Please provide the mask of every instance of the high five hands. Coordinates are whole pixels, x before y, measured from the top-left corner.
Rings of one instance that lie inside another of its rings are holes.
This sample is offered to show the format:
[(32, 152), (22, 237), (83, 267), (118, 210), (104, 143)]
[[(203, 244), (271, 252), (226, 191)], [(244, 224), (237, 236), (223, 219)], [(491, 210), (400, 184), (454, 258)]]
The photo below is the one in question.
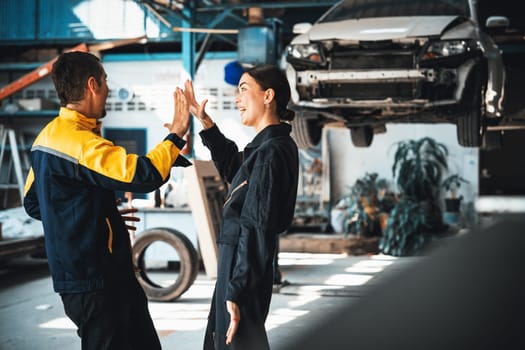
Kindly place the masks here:
[(170, 133), (175, 133), (177, 136), (182, 137), (188, 132), (190, 125), (190, 113), (201, 122), (203, 129), (210, 129), (214, 124), (214, 122), (206, 112), (205, 107), (208, 101), (206, 98), (200, 104), (196, 101), (193, 85), (191, 80), (186, 80), (184, 84), (185, 89), (183, 90), (177, 86), (173, 94), (174, 100), (174, 113), (172, 123), (165, 123), (164, 126), (168, 129)]

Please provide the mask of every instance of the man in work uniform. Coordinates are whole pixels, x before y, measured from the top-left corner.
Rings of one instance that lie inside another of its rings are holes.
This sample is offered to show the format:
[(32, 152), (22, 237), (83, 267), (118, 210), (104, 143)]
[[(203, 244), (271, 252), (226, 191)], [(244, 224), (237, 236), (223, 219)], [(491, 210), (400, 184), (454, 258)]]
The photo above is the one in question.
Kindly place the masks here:
[(181, 138), (189, 128), (190, 117), (183, 107), (185, 102), (181, 90), (177, 88), (174, 94), (175, 110), (172, 123), (164, 125), (170, 130), (165, 139), (144, 156), (129, 153), (100, 136), (101, 120), (106, 114), (105, 106), (109, 91), (103, 66), (96, 56), (81, 51), (61, 54), (53, 66), (52, 77), (61, 105), (59, 115), (40, 131), (32, 147), (32, 164), (25, 187), (24, 207), (30, 216), (43, 222), (47, 256), (55, 291), (61, 295), (66, 315), (77, 325), (83, 349), (160, 349), (160, 342), (148, 310), (147, 299), (135, 276), (128, 230), (118, 209), (114, 191), (152, 192), (168, 180), (172, 166), (189, 166), (190, 162), (179, 154), (186, 142)]

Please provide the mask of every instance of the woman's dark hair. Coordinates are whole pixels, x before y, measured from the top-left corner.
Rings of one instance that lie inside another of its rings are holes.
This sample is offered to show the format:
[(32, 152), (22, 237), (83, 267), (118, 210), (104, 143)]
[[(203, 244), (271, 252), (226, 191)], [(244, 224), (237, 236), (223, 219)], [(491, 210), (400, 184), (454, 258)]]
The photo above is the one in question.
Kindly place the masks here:
[(249, 75), (260, 85), (263, 90), (272, 88), (275, 92), (275, 97), (277, 108), (277, 114), (281, 120), (285, 120), (289, 121), (293, 120), (295, 113), (287, 108), (291, 95), (290, 86), (285, 73), (278, 67), (274, 65), (259, 65), (248, 69), (244, 72)]
[(87, 82), (90, 77), (94, 77), (100, 85), (104, 70), (98, 58), (92, 54), (84, 52), (68, 52), (60, 55), (53, 65), (52, 77), (57, 95), (60, 101), (60, 105), (64, 106), (71, 102), (77, 102), (83, 99)]

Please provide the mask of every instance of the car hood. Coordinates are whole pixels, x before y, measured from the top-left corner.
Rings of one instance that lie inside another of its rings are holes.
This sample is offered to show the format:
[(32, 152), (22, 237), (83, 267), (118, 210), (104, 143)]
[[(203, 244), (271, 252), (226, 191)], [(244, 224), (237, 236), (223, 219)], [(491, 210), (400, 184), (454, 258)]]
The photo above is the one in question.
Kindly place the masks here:
[(318, 23), (312, 26), (308, 32), (297, 37), (293, 41), (294, 44), (298, 44), (324, 40), (358, 40), (365, 41), (392, 40), (415, 37), (440, 36), (447, 26), (457, 18), (457, 16), (421, 16), (419, 17), (395, 17), (369, 18), (353, 20), (347, 20), (335, 22)]

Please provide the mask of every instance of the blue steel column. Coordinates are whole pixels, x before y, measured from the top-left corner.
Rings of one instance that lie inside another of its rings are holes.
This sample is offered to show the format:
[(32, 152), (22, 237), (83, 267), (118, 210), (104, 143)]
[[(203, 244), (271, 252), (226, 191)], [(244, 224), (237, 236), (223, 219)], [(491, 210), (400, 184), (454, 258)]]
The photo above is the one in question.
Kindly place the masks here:
[[(188, 73), (190, 79), (194, 81), (195, 76), (196, 52), (195, 33), (188, 31), (184, 31), (181, 33), (182, 37), (182, 60), (184, 70)], [(194, 128), (193, 117), (190, 122), (190, 127), (186, 139), (187, 143), (186, 148), (189, 151), (186, 153), (189, 157), (194, 158)], [(191, 28), (191, 21), (193, 21), (195, 13), (192, 2), (187, 6), (185, 5), (183, 9), (183, 13), (185, 17), (190, 19), (190, 21), (182, 19), (182, 28)]]

